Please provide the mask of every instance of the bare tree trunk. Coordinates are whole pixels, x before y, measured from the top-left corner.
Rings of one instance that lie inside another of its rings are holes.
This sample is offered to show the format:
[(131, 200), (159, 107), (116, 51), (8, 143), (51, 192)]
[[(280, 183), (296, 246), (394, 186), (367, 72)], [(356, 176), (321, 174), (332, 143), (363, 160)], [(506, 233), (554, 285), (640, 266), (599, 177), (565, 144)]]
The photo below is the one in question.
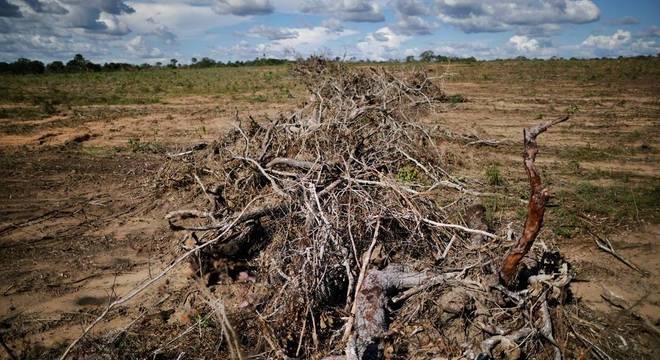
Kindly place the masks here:
[(402, 290), (421, 285), (433, 277), (431, 273), (411, 271), (400, 265), (390, 265), (382, 270), (372, 269), (367, 273), (360, 289), (357, 293), (355, 301), (357, 308), (353, 335), (347, 344), (346, 359), (380, 359), (382, 351), (381, 340), (387, 330), (386, 307), (388, 299), (388, 293), (395, 290)]
[(566, 116), (544, 123), (532, 128), (524, 130), (524, 151), (523, 156), (525, 168), (530, 182), (531, 193), (528, 205), (528, 210), (523, 232), (516, 245), (510, 250), (505, 258), (500, 271), (500, 275), (501, 279), (505, 285), (511, 286), (517, 277), (519, 263), (531, 248), (542, 227), (545, 208), (550, 195), (548, 189), (544, 188), (538, 170), (535, 165), (535, 159), (538, 152), (538, 146), (536, 140), (537, 136), (544, 132), (550, 127), (554, 125), (568, 120), (570, 116)]

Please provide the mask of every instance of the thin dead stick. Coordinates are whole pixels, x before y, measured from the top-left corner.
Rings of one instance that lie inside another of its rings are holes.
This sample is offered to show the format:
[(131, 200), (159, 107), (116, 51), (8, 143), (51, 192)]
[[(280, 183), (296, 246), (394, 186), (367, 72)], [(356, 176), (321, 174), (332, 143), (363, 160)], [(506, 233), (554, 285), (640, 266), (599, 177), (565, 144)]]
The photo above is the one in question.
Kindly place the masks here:
[(237, 223), (241, 216), (256, 200), (260, 199), (260, 197), (256, 197), (247, 204), (236, 218), (229, 224), (225, 228), (222, 233), (215, 238), (196, 247), (183, 254), (168, 266), (159, 274), (140, 286), (135, 288), (123, 297), (116, 300), (109, 304), (99, 317), (98, 317), (84, 329), (83, 333), (77, 338), (66, 348), (65, 352), (61, 355), (60, 360), (65, 359), (78, 342), (96, 326), (112, 309), (129, 301), (167, 274), (170, 271), (184, 260), (199, 250), (204, 248), (218, 241), (224, 237), (229, 230)]
[[(193, 175), (198, 184), (201, 188), (202, 191), (209, 201), (211, 210), (212, 209), (216, 209), (216, 200), (207, 190), (207, 189), (197, 174), (193, 172)], [(213, 213), (211, 211), (210, 216), (215, 222), (215, 218)]]
[(243, 360), (243, 357), (236, 333), (227, 316), (224, 303), (220, 298), (213, 297), (208, 289), (204, 287), (204, 291), (207, 298), (206, 301), (209, 306), (213, 309), (213, 312), (220, 323), (229, 348), (231, 357), (239, 360)]
[[(603, 360), (613, 360), (606, 352), (601, 349), (596, 345), (577, 332), (572, 323), (569, 320), (568, 323), (569, 327), (579, 340), (589, 348), (589, 350), (599, 358)], [(564, 313), (565, 315), (565, 310)]]
[(435, 260), (444, 260), (447, 256), (453, 244), (458, 238), (459, 237), (454, 234), (451, 238), (445, 249), (440, 257)]
[(458, 276), (462, 272), (453, 272), (449, 273), (442, 274), (432, 277), (425, 281), (422, 285), (415, 287), (409, 289), (403, 292), (399, 295), (391, 298), (393, 303), (398, 303), (418, 293), (443, 283)]
[(198, 321), (192, 324), (182, 332), (162, 346), (152, 352), (153, 356), (160, 354), (162, 350), (163, 350), (176, 341), (190, 332), (196, 327), (200, 325), (203, 322), (210, 318), (212, 314), (208, 312), (204, 317), (200, 317)]
[(606, 238), (604, 239), (595, 233), (587, 227), (587, 231), (595, 238), (595, 242), (598, 248), (608, 253), (632, 269), (642, 274), (646, 274), (642, 270), (632, 263), (626, 259), (616, 251), (610, 241)]
[(471, 229), (460, 225), (454, 224), (442, 223), (436, 222), (432, 220), (424, 218), (422, 221), (430, 225), (437, 227), (457, 229), (466, 232), (475, 234), (479, 234), (495, 239), (500, 238), (496, 235), (485, 231), (475, 229)]
[(273, 335), (273, 331), (262, 316), (258, 312), (254, 312), (257, 314), (256, 318), (262, 326), (264, 333), (264, 337), (267, 342), (273, 351), (274, 351), (278, 358), (283, 359), (289, 359), (285, 354), (281, 348), (277, 344), (276, 337)]
[(360, 271), (355, 289), (354, 301), (351, 310), (351, 314), (347, 323), (342, 340), (344, 342), (348, 340), (350, 336), (352, 329), (353, 323), (355, 319), (355, 315), (357, 308), (357, 302), (355, 301), (357, 294), (360, 290), (370, 261), (371, 255), (376, 243), (378, 237), (381, 221), (380, 216), (377, 221), (373, 236), (372, 241), (367, 251), (363, 256), (363, 258)]
[(276, 182), (266, 171), (258, 162), (253, 159), (245, 157), (238, 157), (238, 156), (234, 158), (250, 163), (259, 170), (260, 173), (269, 180), (271, 184), (274, 191), (283, 197), (290, 198), (290, 195), (285, 192)]

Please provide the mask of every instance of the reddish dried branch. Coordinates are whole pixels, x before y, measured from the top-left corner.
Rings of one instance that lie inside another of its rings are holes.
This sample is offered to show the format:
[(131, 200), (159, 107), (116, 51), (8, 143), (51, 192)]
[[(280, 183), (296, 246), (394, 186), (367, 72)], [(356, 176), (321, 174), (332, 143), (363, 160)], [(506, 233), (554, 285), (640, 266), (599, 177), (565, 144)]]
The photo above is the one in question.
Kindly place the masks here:
[(565, 116), (560, 118), (544, 123), (532, 128), (524, 130), (524, 151), (523, 156), (525, 168), (530, 182), (531, 193), (528, 205), (528, 211), (522, 235), (518, 240), (517, 244), (510, 250), (505, 258), (500, 271), (500, 276), (503, 282), (509, 287), (517, 277), (519, 263), (531, 248), (542, 227), (545, 208), (550, 195), (548, 189), (544, 188), (541, 179), (539, 172), (535, 165), (535, 159), (538, 152), (538, 146), (536, 140), (537, 136), (544, 132), (553, 125), (569, 120), (569, 116)]

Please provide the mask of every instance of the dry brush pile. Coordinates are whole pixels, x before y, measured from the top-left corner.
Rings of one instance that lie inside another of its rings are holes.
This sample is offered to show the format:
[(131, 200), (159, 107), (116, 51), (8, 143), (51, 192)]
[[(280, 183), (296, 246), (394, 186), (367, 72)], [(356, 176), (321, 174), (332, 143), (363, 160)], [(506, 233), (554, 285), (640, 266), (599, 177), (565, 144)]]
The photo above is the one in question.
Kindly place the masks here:
[(524, 134), (525, 164), (530, 180), (531, 192), (527, 220), (519, 238), (504, 229), (491, 233), (484, 221), (482, 205), (441, 207), (437, 198), (448, 192), (460, 195), (460, 203), (473, 202), (480, 196), (451, 175), (433, 131), (417, 120), (449, 98), (422, 72), (395, 74), (380, 68), (347, 68), (315, 58), (298, 65), (294, 71), (307, 86), (311, 96), (296, 112), (261, 124), (251, 119), (239, 123), (235, 130), (213, 144), (174, 155), (160, 175), (170, 186), (201, 189), (190, 207), (167, 215), (172, 230), (187, 233), (186, 250), (172, 265), (188, 260), (201, 298), (216, 317), (225, 339), (221, 349), (234, 358), (253, 356), (265, 358), (345, 358), (349, 359), (461, 357), (466, 358), (562, 356), (553, 332), (553, 320), (566, 297), (571, 274), (559, 257), (540, 252), (521, 265), (540, 229), (548, 196), (533, 162), (537, 153), (536, 136), (566, 117), (529, 130)]
[[(547, 352), (562, 356), (553, 335), (550, 306), (562, 303), (571, 277), (566, 264), (527, 264), (520, 275), (519, 262), (530, 248), (541, 227), (548, 195), (534, 166), (537, 135), (563, 118), (525, 132), (525, 164), (533, 190), (523, 233), (516, 242), (488, 232), (480, 205), (469, 206), (463, 225), (450, 223), (452, 209), (439, 207), (437, 197), (446, 189), (476, 196), (448, 172), (432, 131), (417, 120), (447, 98), (425, 73), (395, 74), (376, 68), (348, 69), (318, 59), (299, 64), (294, 70), (310, 89), (310, 98), (299, 110), (261, 125), (252, 119), (203, 151), (193, 151), (180, 156), (208, 201), (208, 209), (180, 210), (167, 215), (173, 230), (190, 232), (189, 248), (198, 254), (189, 262), (208, 302), (217, 311), (225, 333), (227, 349), (235, 358), (257, 353), (267, 357), (331, 357), (355, 359), (390, 357), (428, 357), (453, 354), (471, 358), (505, 355), (510, 358)], [(237, 307), (226, 305), (227, 285), (233, 279), (250, 280), (250, 292)]]

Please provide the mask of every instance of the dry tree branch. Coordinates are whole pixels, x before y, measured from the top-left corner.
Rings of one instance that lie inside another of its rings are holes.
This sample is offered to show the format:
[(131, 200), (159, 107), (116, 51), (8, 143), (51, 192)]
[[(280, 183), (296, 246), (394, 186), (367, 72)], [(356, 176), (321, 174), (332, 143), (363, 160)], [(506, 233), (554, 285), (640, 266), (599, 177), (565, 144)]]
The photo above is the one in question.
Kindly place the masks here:
[(508, 344), (515, 344), (530, 336), (534, 335), (536, 331), (530, 328), (525, 327), (525, 328), (520, 329), (513, 332), (508, 335), (496, 335), (489, 338), (485, 340), (481, 343), (481, 349), (482, 353), (486, 354), (490, 354), (495, 347), (500, 343), (505, 342)]
[(459, 225), (455, 224), (441, 223), (425, 218), (421, 220), (428, 224), (436, 227), (457, 229), (469, 233), (482, 235), (491, 238), (496, 239), (500, 238), (496, 235), (482, 230), (472, 229)]
[(230, 355), (232, 359), (242, 360), (244, 359), (237, 335), (227, 316), (224, 303), (221, 298), (215, 297), (205, 286), (198, 284), (202, 294), (204, 295), (205, 301), (212, 309), (212, 312), (220, 324), (223, 333), (229, 349)]
[(531, 191), (528, 207), (528, 211), (522, 235), (518, 240), (515, 246), (511, 248), (504, 260), (500, 272), (500, 276), (505, 285), (511, 286), (514, 281), (517, 277), (518, 266), (521, 260), (531, 248), (542, 227), (545, 208), (550, 196), (549, 190), (543, 187), (540, 175), (535, 164), (535, 159), (538, 152), (538, 146), (536, 140), (537, 136), (544, 132), (553, 125), (569, 120), (569, 116), (565, 116), (523, 131), (524, 139), (524, 151), (523, 156), (525, 168), (529, 179)]
[(345, 330), (342, 341), (347, 341), (350, 336), (352, 329), (355, 316), (357, 309), (357, 295), (361, 288), (371, 257), (372, 252), (375, 246), (378, 236), (380, 228), (381, 221), (380, 216), (377, 220), (372, 241), (368, 249), (364, 254), (362, 260), (361, 269), (358, 277), (356, 286), (355, 288), (356, 294), (354, 297), (355, 301), (353, 303), (351, 310), (351, 314), (347, 322)]
[(554, 360), (560, 360), (563, 358), (561, 350), (554, 337), (553, 332), (553, 328), (551, 316), (549, 310), (547, 298), (547, 293), (542, 296), (541, 310), (542, 326), (539, 332), (553, 345), (554, 353)]
[(604, 239), (600, 236), (594, 232), (587, 226), (587, 230), (595, 239), (594, 241), (598, 248), (609, 254), (613, 256), (627, 266), (643, 275), (647, 274), (639, 268), (628, 260), (623, 257), (613, 246), (610, 241), (606, 238)]

